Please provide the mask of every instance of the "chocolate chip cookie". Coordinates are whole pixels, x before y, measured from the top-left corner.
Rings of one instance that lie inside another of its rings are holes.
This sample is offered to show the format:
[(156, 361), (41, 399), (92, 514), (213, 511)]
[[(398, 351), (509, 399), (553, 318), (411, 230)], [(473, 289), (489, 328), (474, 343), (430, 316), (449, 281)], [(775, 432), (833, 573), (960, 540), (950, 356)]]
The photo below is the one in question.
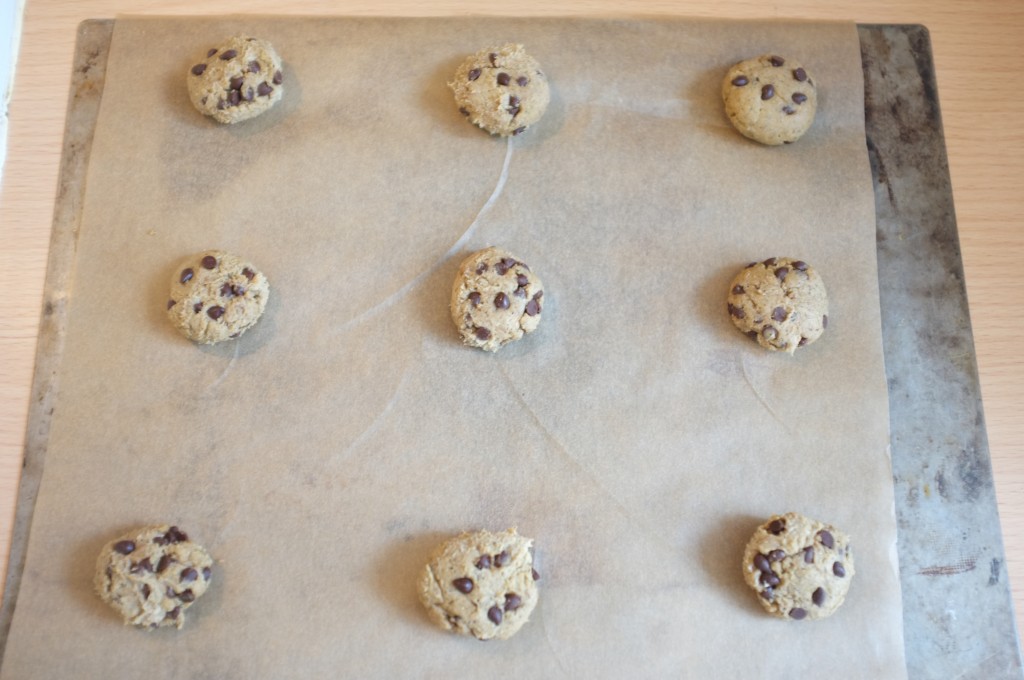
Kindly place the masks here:
[(220, 122), (229, 124), (253, 118), (269, 109), (281, 99), (283, 92), (283, 77), (281, 61), (271, 44), (254, 37), (230, 37), (218, 47), (209, 48), (203, 58), (190, 67), (187, 79), (189, 95), (194, 106), (202, 113)]
[(518, 135), (540, 120), (549, 104), (550, 96), (548, 81), (536, 60), (525, 52), (522, 45), (511, 43), (483, 49), (466, 59), (456, 70), (453, 81), (449, 83), (455, 95), (455, 100), (460, 112), (473, 123), (493, 134), (503, 136)]
[(774, 55), (764, 55), (735, 64), (728, 72), (723, 80), (722, 91), (726, 114), (733, 125), (744, 136), (767, 145), (778, 145), (797, 141), (811, 126), (815, 117), (817, 102), (816, 86), (805, 68), (795, 60)]
[(461, 263), (453, 285), (450, 307), (452, 318), (465, 344), (492, 352), (536, 329), (540, 323), (544, 292), (542, 283), (529, 267), (507, 251), (495, 247), (491, 247), (472, 254)]
[(173, 325), (188, 338), (200, 344), (212, 344), (231, 338), (236, 338), (254, 325), (263, 313), (269, 298), (269, 285), (264, 275), (252, 264), (233, 255), (217, 250), (209, 250), (191, 257), (179, 264), (172, 278), (167, 313)]
[(824, 618), (834, 613), (843, 603), (855, 572), (853, 556), (847, 536), (834, 527), (808, 518), (796, 513), (789, 513), (779, 516), (773, 516), (756, 530), (746, 547), (743, 559), (743, 573), (747, 584), (757, 592), (762, 606), (774, 616), (796, 620)]
[(768, 350), (785, 351), (791, 354), (798, 348), (812, 343), (820, 337), (828, 324), (828, 299), (824, 284), (815, 270), (804, 261), (781, 257), (773, 257), (760, 262), (749, 263), (731, 282), (727, 302), (727, 311), (735, 326)]
[(483, 640), (510, 638), (526, 623), (538, 599), (536, 581), (540, 578), (533, 567), (532, 540), (518, 535), (515, 529), (497, 533), (485, 531), (467, 532), (445, 542), (438, 547), (423, 571), (418, 586), (420, 598), (431, 620), (444, 629)]
[(213, 561), (204, 548), (190, 541), (185, 533), (175, 526), (160, 525), (145, 527), (124, 535), (106, 545), (98, 557), (94, 582), (95, 589), (101, 598), (121, 614), (125, 623), (149, 629), (172, 626), (180, 629), (184, 625), (185, 611), (205, 593), (211, 582)]

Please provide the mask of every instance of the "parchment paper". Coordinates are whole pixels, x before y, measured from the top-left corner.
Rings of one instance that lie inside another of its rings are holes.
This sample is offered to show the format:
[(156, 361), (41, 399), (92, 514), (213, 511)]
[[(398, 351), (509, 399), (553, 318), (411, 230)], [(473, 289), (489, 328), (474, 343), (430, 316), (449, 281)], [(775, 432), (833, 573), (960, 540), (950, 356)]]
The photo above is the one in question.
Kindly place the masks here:
[[(862, 73), (854, 24), (651, 20), (129, 18), (118, 18), (92, 154), (57, 410), (2, 678), (55, 677), (240, 678), (329, 677), (780, 677), (797, 670), (818, 677), (905, 677), (874, 242), (874, 208), (863, 126)], [(415, 577), (436, 542), (466, 528), (510, 526), (535, 539), (542, 597), (530, 623), (511, 641), (485, 643), (443, 633), (429, 624), (415, 596)], [(853, 536), (858, 570), (845, 606), (828, 620), (793, 622), (768, 618), (742, 581), (740, 560), (746, 539), (765, 516), (792, 510), (836, 524)], [(217, 559), (212, 590), (190, 609), (184, 631), (126, 629), (90, 589), (94, 560), (102, 544), (133, 525), (176, 522)], [(802, 257), (822, 272), (832, 301), (827, 335), (793, 357), (766, 353), (733, 328), (724, 310), (727, 284), (743, 264), (771, 256)], [(495, 243), (527, 261), (545, 282), (545, 313), (538, 332), (494, 355), (461, 347), (446, 309), (451, 281), (461, 256)], [(251, 258), (269, 277), (273, 293), (264, 319), (236, 343), (197, 348), (177, 334), (163, 316), (169, 278), (180, 257), (217, 247)], [(537, 127), (507, 143), (470, 126), (457, 111), (445, 82), (466, 54), (504, 39), (523, 42), (554, 84), (551, 108)], [(731, 63), (768, 51), (801, 60), (820, 86), (819, 119), (802, 141), (779, 149), (762, 147), (734, 133), (721, 110), (719, 82)], [(192, 110), (183, 83), (190, 64), (220, 39), (238, 32), (270, 39), (285, 59), (285, 98), (272, 112), (246, 123), (221, 127)]]

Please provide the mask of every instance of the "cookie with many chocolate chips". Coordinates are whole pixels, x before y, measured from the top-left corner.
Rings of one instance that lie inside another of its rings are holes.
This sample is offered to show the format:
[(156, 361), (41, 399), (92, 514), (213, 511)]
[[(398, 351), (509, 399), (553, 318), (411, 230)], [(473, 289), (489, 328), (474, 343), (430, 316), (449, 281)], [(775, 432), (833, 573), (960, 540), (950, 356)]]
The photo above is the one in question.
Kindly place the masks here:
[(816, 86), (806, 69), (793, 59), (774, 55), (764, 55), (735, 64), (727, 73), (722, 84), (722, 95), (727, 116), (735, 128), (746, 137), (767, 145), (787, 144), (797, 140), (811, 127), (815, 117), (817, 102)]
[(420, 598), (431, 620), (444, 629), (483, 640), (510, 638), (526, 623), (538, 599), (537, 581), (539, 576), (533, 567), (532, 539), (519, 536), (514, 528), (503, 532), (493, 533), (486, 531), (467, 532), (445, 542), (438, 547), (421, 574), (418, 586)]
[(453, 285), (450, 307), (452, 318), (465, 344), (492, 352), (536, 329), (541, 319), (544, 292), (542, 283), (526, 264), (508, 252), (494, 246), (472, 254), (461, 263)]
[(798, 348), (812, 343), (821, 336), (828, 324), (828, 299), (823, 281), (814, 269), (804, 261), (782, 257), (748, 264), (731, 282), (727, 300), (727, 311), (734, 325), (766, 349), (786, 351), (791, 354)]
[(269, 42), (250, 37), (231, 37), (219, 46), (206, 49), (205, 56), (190, 67), (187, 77), (189, 96), (194, 106), (202, 113), (222, 123), (234, 123), (252, 118), (268, 110), (281, 99), (283, 92), (283, 77), (281, 60)]
[(453, 81), (448, 84), (453, 89), (458, 110), (473, 123), (493, 134), (503, 136), (518, 135), (540, 120), (549, 104), (550, 96), (548, 81), (536, 60), (525, 52), (522, 45), (511, 43), (483, 49), (466, 59), (456, 70)]
[(211, 344), (237, 337), (253, 326), (263, 313), (269, 298), (269, 285), (264, 275), (252, 264), (233, 255), (217, 250), (210, 250), (195, 255), (178, 264), (172, 277), (167, 313), (173, 325), (188, 338), (200, 344)]
[(176, 526), (159, 525), (145, 527), (128, 533), (109, 543), (102, 549), (97, 561), (94, 585), (99, 596), (121, 614), (125, 623), (148, 629), (172, 626), (180, 629), (184, 625), (185, 611), (206, 592), (211, 582), (213, 561), (203, 547), (190, 541), (187, 535)]
[(855, 572), (853, 556), (847, 536), (834, 527), (791, 512), (784, 515), (773, 516), (756, 530), (746, 547), (743, 558), (743, 572), (746, 583), (758, 593), (758, 598), (765, 610), (777, 617), (795, 620), (824, 618), (831, 615), (843, 604)]

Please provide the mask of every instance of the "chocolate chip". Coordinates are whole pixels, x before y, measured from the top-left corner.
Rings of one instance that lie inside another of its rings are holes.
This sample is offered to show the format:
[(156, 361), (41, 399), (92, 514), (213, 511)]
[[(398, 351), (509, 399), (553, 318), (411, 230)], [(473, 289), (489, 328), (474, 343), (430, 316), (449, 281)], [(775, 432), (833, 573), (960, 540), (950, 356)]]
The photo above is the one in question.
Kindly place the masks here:
[(500, 625), (502, 621), (503, 617), (502, 610), (496, 605), (489, 608), (487, 616), (489, 620), (493, 622), (496, 625)]
[(514, 593), (506, 593), (505, 596), (504, 607), (504, 611), (513, 611), (519, 608), (522, 603), (521, 597)]
[(540, 580), (540, 576), (536, 569), (532, 569), (531, 572), (533, 580), (536, 581)]
[(225, 109), (227, 104), (225, 100), (221, 98), (221, 99), (218, 100), (217, 109), (221, 110)]
[(465, 577), (453, 579), (452, 584), (458, 591), (468, 595), (474, 589), (474, 583), (472, 579)]
[(753, 566), (763, 573), (771, 573), (772, 570), (768, 559), (765, 555), (758, 553), (753, 559)]
[(274, 85), (280, 85), (283, 81), (283, 75), (281, 71), (277, 70), (274, 74), (272, 81)]
[(148, 600), (151, 593), (152, 592), (150, 586), (147, 584), (143, 584), (141, 587), (141, 592), (144, 599)]
[(252, 101), (255, 95), (252, 87), (248, 87), (244, 96), (245, 101)]
[(237, 106), (241, 100), (241, 96), (239, 91), (235, 90), (230, 90), (228, 97), (228, 101), (229, 105), (233, 106)]
[(824, 546), (830, 549), (834, 548), (834, 541), (833, 537), (829, 531), (825, 530), (820, 530), (817, 535), (821, 542)]
[(823, 328), (827, 328), (828, 326), (828, 317), (827, 315), (823, 315), (822, 324)]
[(772, 313), (772, 317), (774, 321), (781, 322), (785, 321), (788, 315), (786, 311), (783, 307), (775, 307)]
[(229, 80), (229, 85), (231, 90), (240, 90), (244, 82), (244, 76), (237, 76), (233, 77)]
[(202, 75), (205, 71), (207, 67), (206, 63), (202, 63), (192, 66), (191, 73), (196, 76)]
[(500, 277), (506, 275), (509, 270), (515, 266), (516, 262), (514, 259), (507, 257), (495, 264), (495, 270)]
[(809, 564), (813, 563), (814, 559), (814, 550), (813, 546), (804, 549), (804, 559), (805, 563)]
[(153, 572), (153, 567), (151, 562), (148, 557), (137, 563), (132, 564), (130, 568), (130, 573), (137, 574), (143, 571)]
[(171, 526), (165, 534), (165, 538), (171, 543), (180, 543), (188, 540), (188, 536), (176, 526)]
[(769, 561), (773, 562), (777, 562), (781, 561), (786, 558), (786, 553), (780, 549), (776, 549), (771, 551), (768, 555)]
[(798, 343), (798, 347), (805, 346), (808, 342), (808, 338), (802, 336)]
[(745, 267), (745, 268), (749, 268), (753, 267), (759, 263), (756, 262), (749, 262)]
[(517, 287), (513, 292), (513, 296), (524, 299), (527, 297), (527, 290), (523, 287)]
[(787, 105), (783, 107), (782, 111), (787, 115), (793, 115), (795, 114), (795, 110), (791, 107)]
[(233, 50), (228, 50), (221, 54), (219, 58), (222, 60), (228, 60), (233, 58), (237, 56), (237, 51), (232, 49)]
[(742, 285), (736, 284), (732, 289), (732, 294), (736, 295), (740, 295), (744, 293), (745, 291), (744, 287)]
[(806, 611), (801, 608), (795, 608), (790, 611), (790, 615), (793, 619), (798, 620), (803, 620), (806, 616)]
[(779, 577), (776, 573), (772, 572), (764, 573), (763, 571), (760, 575), (760, 579), (761, 583), (768, 586), (773, 588), (779, 585), (781, 581)]
[(173, 619), (177, 619), (180, 613), (180, 607), (176, 607), (169, 611), (166, 615), (167, 618)]
[(195, 601), (195, 595), (191, 589), (186, 590), (177, 594), (177, 598), (183, 602), (188, 603)]
[(760, 593), (761, 597), (769, 601), (772, 601), (774, 596), (774, 589), (770, 587), (765, 587)]
[(477, 275), (480, 275), (487, 271), (490, 268), (486, 262), (481, 262), (478, 266), (476, 270), (475, 270)]
[(784, 519), (779, 518), (771, 521), (767, 528), (768, 532), (774, 535), (778, 535), (782, 533), (786, 530), (786, 524)]
[(194, 277), (194, 271), (190, 268), (186, 268), (181, 272), (180, 279), (180, 284), (185, 284)]
[(493, 560), (495, 567), (500, 568), (504, 567), (509, 562), (510, 556), (507, 550), (502, 550), (499, 554), (494, 555)]
[(516, 80), (517, 84), (522, 87), (524, 87), (528, 84), (529, 80), (526, 76), (519, 76)]
[(169, 299), (167, 305), (167, 309), (170, 310), (176, 303), (176, 301), (172, 299)]
[(496, 62), (498, 55), (497, 53), (490, 53), (489, 56), (489, 60), (492, 66), (497, 66)]
[(774, 340), (778, 337), (778, 331), (773, 326), (767, 325), (762, 328), (761, 334), (764, 338), (769, 341)]
[(273, 88), (268, 84), (264, 81), (257, 86), (257, 94), (260, 96), (269, 96), (273, 92)]
[(750, 338), (756, 340), (758, 336), (758, 332), (752, 330), (745, 333)]
[(135, 550), (136, 546), (134, 542), (130, 540), (123, 540), (113, 544), (113, 550), (123, 555), (131, 554)]
[(781, 267), (776, 269), (774, 273), (781, 283), (788, 274), (790, 270), (788, 267)]
[(491, 335), (491, 331), (484, 327), (477, 327), (474, 332), (477, 339), (484, 341), (490, 339)]
[(476, 569), (489, 569), (491, 566), (491, 559), (490, 555), (481, 555), (475, 563)]
[(469, 116), (470, 114), (468, 110), (464, 107), (459, 107), (459, 112), (464, 116)]
[(520, 98), (514, 95), (510, 95), (508, 103), (512, 107), (518, 107), (520, 104)]
[(261, 69), (259, 62), (256, 60), (251, 60), (248, 65), (248, 71), (252, 73), (259, 73)]
[(482, 295), (478, 292), (474, 291), (469, 294), (467, 298), (473, 307), (477, 307), (481, 300)]
[(769, 100), (775, 95), (774, 88), (771, 84), (767, 84), (762, 87), (761, 96), (761, 100)]
[(731, 82), (733, 86), (741, 87), (746, 85), (750, 82), (747, 77), (743, 75), (738, 75), (740, 76), (735, 77)]
[(234, 294), (233, 287), (230, 283), (226, 283), (221, 286), (220, 293), (221, 297), (226, 297), (231, 298)]
[(739, 319), (745, 318), (745, 312), (740, 308), (735, 306), (730, 303), (727, 303), (728, 313), (733, 317)]
[(785, 62), (783, 58), (776, 56), (771, 56), (769, 60), (772, 66), (777, 67), (781, 67)]
[(469, 71), (468, 74), (468, 81), (474, 81), (480, 77), (481, 73), (481, 69), (477, 68)]
[(212, 571), (210, 567), (204, 567), (202, 570), (202, 576), (205, 581), (209, 581), (212, 575)]
[(509, 307), (510, 303), (508, 296), (505, 293), (501, 292), (495, 296), (494, 301), (495, 308), (500, 309), (506, 309)]
[(217, 264), (217, 259), (209, 254), (202, 259), (201, 263), (204, 268), (211, 270), (215, 268)]
[(807, 270), (808, 266), (806, 262), (797, 260), (791, 263), (792, 266), (795, 270), (803, 272)]
[(797, 92), (792, 95), (792, 99), (794, 103), (798, 104), (802, 104), (807, 101), (807, 96), (801, 92)]
[(247, 279), (251, 281), (255, 276), (255, 272), (248, 268), (243, 268), (242, 273)]
[(194, 581), (198, 578), (198, 574), (197, 570), (191, 567), (183, 569), (180, 573), (179, 578), (179, 583), (186, 583)]
[(512, 133), (513, 136), (517, 136), (523, 132), (527, 129), (525, 125), (515, 129)]
[(804, 68), (800, 67), (792, 71), (793, 76), (797, 81), (802, 82), (807, 79), (807, 75)]
[(529, 282), (529, 278), (524, 274), (517, 274), (517, 282), (518, 286), (523, 287), (527, 286)]
[(193, 306), (194, 313), (198, 313), (202, 310), (203, 306), (203, 302), (199, 301), (200, 302), (196, 302)]
[(773, 266), (778, 263), (777, 262), (777, 258), (773, 257), (767, 259), (763, 261), (763, 264), (767, 267)]
[(170, 556), (165, 554), (161, 558), (157, 564), (156, 573), (162, 573), (170, 564), (172, 560)]
[(510, 115), (513, 119), (517, 116), (520, 111), (520, 106), (513, 106), (515, 107), (510, 107), (506, 110)]
[(525, 307), (525, 313), (529, 316), (535, 316), (541, 313), (541, 308), (536, 295), (534, 298), (528, 301)]
[(224, 307), (218, 306), (213, 306), (207, 310), (207, 313), (210, 318), (216, 320), (222, 317), (225, 311)]
[(208, 51), (207, 56), (208, 58), (214, 55), (218, 52), (218, 48), (212, 48)]
[(825, 603), (826, 598), (826, 594), (823, 588), (819, 587), (813, 592), (812, 596), (812, 600), (814, 604), (820, 607)]
[(833, 565), (832, 570), (835, 576), (840, 577), (840, 578), (845, 577), (846, 574), (844, 566), (842, 563), (837, 561)]

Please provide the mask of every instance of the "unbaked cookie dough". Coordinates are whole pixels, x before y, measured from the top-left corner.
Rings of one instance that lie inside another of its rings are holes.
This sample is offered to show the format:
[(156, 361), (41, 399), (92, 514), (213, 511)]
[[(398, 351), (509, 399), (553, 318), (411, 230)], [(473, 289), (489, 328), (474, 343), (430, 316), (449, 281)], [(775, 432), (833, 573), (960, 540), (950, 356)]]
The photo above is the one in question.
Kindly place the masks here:
[(450, 305), (452, 318), (465, 344), (492, 352), (536, 329), (541, 321), (543, 284), (529, 267), (506, 251), (493, 246), (470, 255), (462, 262), (454, 281)]
[(749, 263), (731, 282), (727, 302), (727, 312), (736, 327), (767, 349), (785, 351), (791, 354), (798, 348), (810, 344), (819, 338), (828, 324), (828, 301), (825, 286), (817, 272), (804, 261), (781, 257), (773, 257), (760, 262)]
[(548, 105), (550, 98), (548, 82), (537, 61), (525, 52), (522, 45), (509, 43), (498, 47), (485, 48), (468, 58), (459, 66), (449, 87), (453, 89), (458, 110), (473, 123), (493, 134), (503, 136), (518, 135), (540, 120)]
[(815, 83), (804, 67), (793, 59), (772, 55), (764, 55), (735, 64), (729, 71), (722, 82), (722, 94), (726, 113), (734, 127), (745, 136), (766, 145), (778, 145), (796, 141), (811, 127), (816, 113), (817, 97)]
[(202, 113), (222, 123), (234, 123), (252, 118), (269, 109), (280, 100), (283, 93), (283, 78), (281, 60), (270, 43), (255, 38), (238, 36), (229, 38), (219, 47), (209, 49), (204, 58), (190, 67), (187, 79), (189, 95), (194, 106)]
[(239, 336), (255, 324), (262, 314), (269, 298), (269, 285), (264, 275), (253, 264), (217, 249), (196, 254), (179, 264), (172, 278), (167, 313), (173, 325), (188, 338), (200, 344), (211, 344)]
[(747, 584), (757, 592), (762, 606), (774, 616), (795, 620), (824, 618), (834, 613), (843, 603), (855, 573), (853, 555), (846, 535), (834, 527), (808, 518), (796, 513), (773, 516), (756, 530), (746, 547), (743, 559), (743, 573)]
[(516, 633), (528, 620), (538, 598), (536, 582), (540, 577), (533, 567), (532, 539), (519, 536), (514, 528), (498, 533), (485, 531), (467, 532), (445, 542), (438, 547), (423, 571), (419, 583), (419, 594), (431, 620), (444, 629), (485, 640), (494, 638), (507, 639)]
[(184, 623), (186, 609), (205, 593), (211, 581), (213, 561), (205, 549), (189, 540), (187, 535), (175, 526), (160, 525), (145, 527), (129, 533), (107, 544), (98, 556), (94, 585), (99, 596), (121, 614), (125, 623), (149, 629), (172, 626), (180, 629)]

